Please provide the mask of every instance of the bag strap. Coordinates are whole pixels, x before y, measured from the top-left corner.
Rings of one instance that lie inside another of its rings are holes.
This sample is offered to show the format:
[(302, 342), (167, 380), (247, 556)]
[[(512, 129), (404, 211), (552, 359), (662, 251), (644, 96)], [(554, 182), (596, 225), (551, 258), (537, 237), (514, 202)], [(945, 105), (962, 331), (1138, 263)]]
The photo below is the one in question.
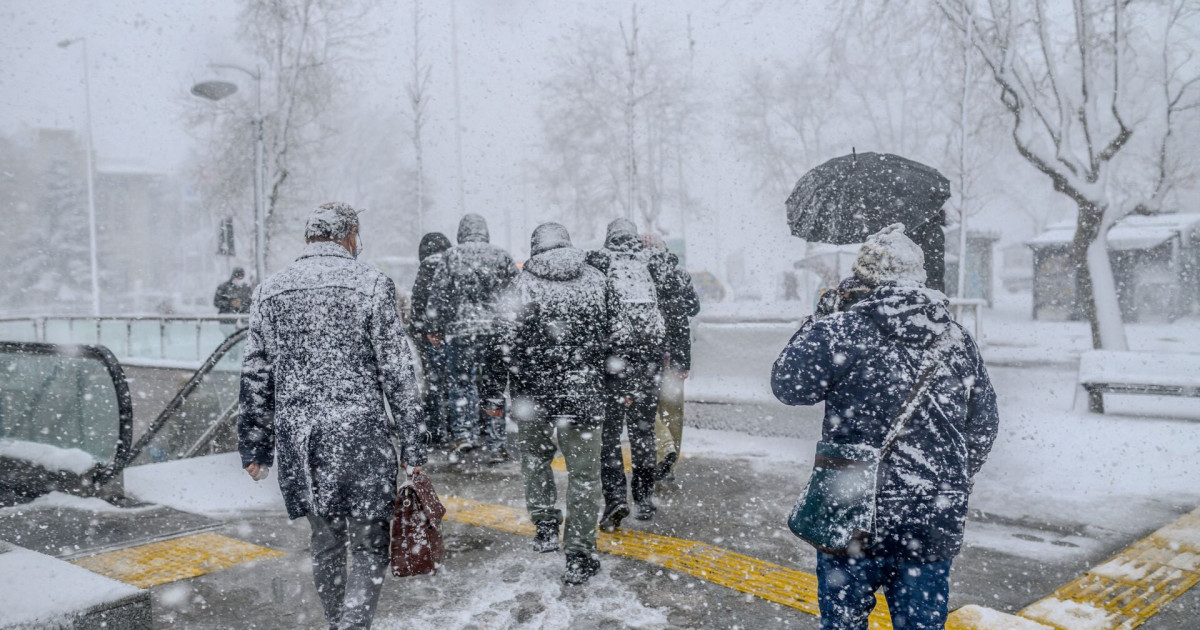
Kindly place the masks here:
[(880, 448), (879, 461), (881, 461), (888, 455), (904, 428), (914, 415), (917, 409), (917, 403), (927, 388), (931, 377), (939, 365), (940, 354), (939, 349), (941, 341), (949, 334), (949, 327), (947, 331), (935, 338), (925, 356), (924, 367), (901, 407), (896, 420), (886, 436)]

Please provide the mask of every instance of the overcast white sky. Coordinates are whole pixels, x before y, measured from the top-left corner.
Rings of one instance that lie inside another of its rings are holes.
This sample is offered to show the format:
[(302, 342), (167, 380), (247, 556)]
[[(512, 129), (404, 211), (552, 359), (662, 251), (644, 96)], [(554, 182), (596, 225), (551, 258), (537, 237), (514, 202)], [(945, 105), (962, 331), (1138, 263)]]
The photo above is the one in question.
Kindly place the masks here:
[[(254, 64), (236, 40), (237, 1), (169, 2), (158, 0), (0, 0), (0, 131), (45, 127), (83, 129), (82, 55), (78, 45), (64, 50), (55, 45), (64, 38), (87, 36), (90, 58), (94, 135), (100, 167), (174, 172), (186, 155), (192, 141), (180, 118), (192, 83), (214, 75), (206, 64), (217, 60)], [(577, 0), (458, 0), (467, 209), (489, 217), (495, 239), (521, 256), (531, 228), (549, 217), (537, 192), (524, 183), (524, 172), (538, 138), (539, 82), (546, 76), (558, 51), (569, 46), (577, 27), (616, 29), (619, 20), (628, 20), (629, 3)], [(739, 164), (738, 150), (730, 135), (730, 110), (743, 70), (756, 63), (803, 58), (830, 18), (823, 1), (738, 3), (727, 0), (662, 0), (637, 4), (642, 32), (686, 49), (686, 19), (690, 12), (696, 46), (695, 70), (708, 84), (711, 145), (696, 152), (704, 162), (693, 165), (692, 194), (704, 199), (714, 216), (688, 225), (689, 257), (701, 266), (718, 269), (732, 251), (745, 250), (753, 267), (777, 263), (784, 268), (803, 253), (802, 243), (787, 236), (782, 198), (769, 208), (751, 213), (755, 175)], [(431, 227), (452, 234), (458, 219), (453, 153), (449, 2), (426, 0), (424, 35), (433, 72), (428, 171), (435, 197)], [(407, 113), (404, 89), (410, 61), (410, 1), (382, 1), (378, 19), (387, 32), (367, 55), (354, 86), (365, 102)], [(524, 219), (512, 221), (511, 234), (502, 223), (507, 215)], [(1004, 216), (982, 220), (1004, 226)]]

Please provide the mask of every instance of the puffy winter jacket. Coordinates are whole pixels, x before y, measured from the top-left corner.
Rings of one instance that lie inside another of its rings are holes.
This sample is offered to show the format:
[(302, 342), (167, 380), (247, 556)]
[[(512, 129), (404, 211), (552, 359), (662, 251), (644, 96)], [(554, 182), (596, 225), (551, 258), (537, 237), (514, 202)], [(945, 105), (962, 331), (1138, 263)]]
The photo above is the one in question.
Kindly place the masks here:
[(664, 342), (664, 351), (669, 355), (672, 368), (684, 371), (691, 371), (691, 336), (690, 319), (699, 314), (700, 304), (688, 272), (679, 265), (677, 257), (673, 254), (667, 254), (668, 263), (673, 269), (674, 278), (663, 290), (660, 299), (666, 324), (666, 334)]
[[(666, 305), (670, 303), (671, 297), (679, 292), (677, 286), (680, 281), (677, 271), (677, 264), (673, 263), (668, 252), (644, 249), (633, 222), (617, 219), (610, 224), (603, 249), (588, 252), (586, 261), (607, 277), (619, 257), (633, 257), (646, 265), (653, 283), (658, 310), (663, 320), (659, 325), (666, 324)], [(624, 335), (617, 324), (609, 325), (609, 345), (611, 350), (620, 354), (637, 355), (648, 358), (657, 356), (659, 361), (664, 350), (664, 327), (659, 329), (658, 342), (635, 348), (625, 347)], [(616, 291), (609, 290), (607, 297), (609, 322), (617, 322), (630, 318), (623, 318), (621, 311), (628, 307), (619, 297)]]
[(450, 335), (488, 335), (498, 332), (496, 326), (498, 300), (516, 276), (517, 269), (511, 257), (502, 249), (489, 243), (489, 234), (486, 221), (478, 214), (467, 214), (460, 222), (457, 237), (458, 245), (443, 253), (443, 264), (436, 272), (430, 298), (437, 315), (435, 331)]
[(822, 441), (844, 444), (863, 444), (879, 447), (918, 377), (919, 367), (930, 351), (939, 357), (925, 396), (881, 466), (881, 483), (878, 493), (874, 543), (866, 553), (877, 556), (904, 557), (924, 562), (952, 559), (961, 547), (971, 481), (986, 459), (997, 432), (998, 418), (995, 394), (976, 345), (967, 332), (950, 318), (943, 293), (927, 289), (883, 286), (849, 310), (807, 323), (795, 335), (774, 364), (772, 384), (776, 398), (788, 405), (810, 405), (825, 401)]
[(311, 513), (324, 517), (347, 515), (363, 518), (391, 518), (396, 491), (397, 459), (393, 437), (395, 433), (384, 409), (385, 396), (398, 425), (402, 456), (409, 465), (422, 465), (426, 459), (419, 395), (412, 354), (400, 324), (394, 283), (374, 267), (355, 261), (341, 246), (330, 242), (310, 243), (296, 261), (264, 282), (255, 292), (242, 368), (238, 430), (242, 464), (272, 465), (277, 459), (279, 482), (289, 515), (294, 519)]
[(418, 337), (438, 331), (436, 323), (437, 315), (437, 308), (431, 308), (430, 297), (434, 280), (443, 263), (443, 254), (450, 246), (448, 239), (439, 232), (425, 234), (419, 246), (419, 257), (420, 265), (412, 288), (411, 299), (411, 326)]
[(603, 370), (606, 358), (607, 320), (604, 275), (585, 263), (585, 253), (564, 243), (545, 249), (538, 248), (536, 231), (534, 254), (525, 264), (510, 293), (510, 310), (512, 321), (509, 337), (513, 370), (512, 384), (515, 418), (519, 421), (546, 420), (555, 415), (575, 416), (577, 424), (596, 427), (603, 421), (604, 409), (602, 402)]

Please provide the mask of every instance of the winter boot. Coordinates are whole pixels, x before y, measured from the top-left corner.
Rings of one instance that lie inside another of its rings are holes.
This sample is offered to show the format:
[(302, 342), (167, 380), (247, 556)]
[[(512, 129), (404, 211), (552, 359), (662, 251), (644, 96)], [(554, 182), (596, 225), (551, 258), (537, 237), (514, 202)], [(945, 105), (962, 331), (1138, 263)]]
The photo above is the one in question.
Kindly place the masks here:
[(669, 452), (656, 467), (655, 472), (655, 481), (664, 481), (673, 479), (673, 467), (677, 461), (678, 455), (674, 452)]
[(566, 564), (566, 571), (563, 577), (564, 581), (569, 584), (578, 585), (586, 583), (590, 578), (598, 573), (600, 569), (600, 564), (599, 560), (589, 553), (579, 552), (572, 552), (567, 555)]
[(635, 516), (637, 520), (647, 521), (652, 519), (657, 510), (657, 508), (650, 497), (646, 497), (637, 501), (637, 512)]
[(556, 552), (559, 548), (559, 526), (557, 522), (553, 521), (541, 521), (536, 523), (537, 530), (533, 544), (533, 549), (539, 553), (545, 553)]
[(503, 447), (493, 450), (489, 450), (486, 459), (486, 463), (490, 465), (497, 465), (506, 463), (509, 459), (509, 452)]
[(629, 515), (630, 511), (627, 505), (623, 503), (613, 503), (606, 506), (598, 527), (603, 531), (610, 532), (616, 530), (620, 525), (621, 521)]

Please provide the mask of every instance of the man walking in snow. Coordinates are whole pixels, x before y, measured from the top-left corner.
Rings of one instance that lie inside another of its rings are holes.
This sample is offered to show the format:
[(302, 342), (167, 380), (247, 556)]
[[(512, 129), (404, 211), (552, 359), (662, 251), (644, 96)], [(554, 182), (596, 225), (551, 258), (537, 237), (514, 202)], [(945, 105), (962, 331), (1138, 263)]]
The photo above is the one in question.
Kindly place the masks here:
[(568, 477), (566, 523), (562, 538), (566, 556), (565, 582), (583, 584), (600, 569), (596, 553), (596, 529), (600, 498), (600, 428), (604, 420), (603, 385), (608, 323), (604, 275), (585, 263), (585, 253), (572, 247), (567, 229), (555, 222), (540, 225), (532, 234), (531, 253), (510, 293), (508, 337), (513, 356), (513, 417), (517, 421), (527, 507), (537, 530), (533, 548), (540, 552), (556, 552), (563, 513), (555, 507), (557, 495), (551, 463), (557, 447), (564, 455)]
[(995, 395), (977, 347), (965, 329), (951, 319), (944, 294), (925, 288), (924, 257), (919, 247), (903, 234), (903, 225), (894, 225), (870, 237), (860, 250), (853, 274), (871, 292), (850, 308), (804, 323), (774, 364), (772, 384), (776, 398), (787, 405), (811, 405), (825, 401), (822, 442), (879, 449), (900, 413), (899, 409), (920, 380), (925, 381), (913, 413), (900, 431), (894, 445), (880, 461), (871, 538), (840, 556), (818, 552), (819, 604), (822, 630), (866, 630), (878, 588), (884, 589), (894, 628), (908, 630), (942, 628), (946, 620), (951, 562), (961, 547), (972, 480), (987, 457), (997, 431), (998, 418)]
[(674, 279), (669, 290), (659, 300), (665, 323), (664, 350), (661, 387), (655, 425), (657, 466), (655, 472), (656, 481), (673, 479), (673, 469), (681, 450), (684, 413), (684, 384), (691, 371), (691, 336), (690, 319), (699, 313), (700, 305), (688, 272), (680, 265), (678, 257), (669, 251), (661, 236), (651, 233), (640, 236), (646, 250), (665, 256)]
[[(241, 462), (249, 475), (260, 481), (277, 458), (280, 485), (290, 518), (306, 517), (311, 525), (314, 581), (329, 623), (336, 629), (369, 628), (389, 560), (390, 524), (396, 498), (398, 466), (395, 444), (399, 439), (401, 465), (422, 466), (426, 459), (418, 388), (411, 354), (400, 323), (394, 283), (378, 270), (355, 260), (359, 249), (357, 213), (346, 203), (328, 203), (315, 208), (305, 227), (306, 247), (297, 260), (261, 284), (255, 291), (242, 369), (238, 428)], [(388, 420), (385, 398), (395, 418), (395, 426)]]
[(605, 274), (608, 323), (608, 353), (605, 382), (605, 418), (602, 435), (601, 470), (605, 502), (600, 528), (614, 530), (629, 513), (626, 480), (621, 449), (621, 432), (626, 428), (629, 436), (632, 464), (632, 480), (629, 486), (638, 509), (636, 516), (639, 520), (651, 520), (657, 509), (652, 499), (655, 481), (656, 457), (654, 423), (658, 405), (665, 325), (660, 300), (670, 293), (675, 269), (662, 252), (644, 251), (634, 223), (622, 218), (609, 223), (603, 249), (588, 253), (588, 262)]
[(505, 461), (508, 455), (505, 445), (505, 389), (508, 377), (507, 359), (497, 334), (497, 302), (518, 271), (511, 257), (502, 249), (489, 243), (489, 232), (485, 219), (477, 214), (468, 214), (460, 220), (457, 237), (458, 245), (443, 253), (443, 262), (434, 279), (430, 300), (438, 315), (435, 334), (443, 335), (447, 348), (447, 360), (450, 377), (450, 426), (455, 454), (460, 455), (477, 447), (482, 423), (482, 445), (489, 453), (492, 464)]
[(449, 381), (444, 340), (437, 330), (438, 313), (429, 300), (434, 279), (443, 264), (443, 253), (451, 247), (449, 239), (439, 231), (424, 234), (419, 245), (419, 268), (411, 292), (411, 328), (421, 354), (427, 388), (425, 403), (427, 425), (434, 445), (446, 449), (450, 442)]

